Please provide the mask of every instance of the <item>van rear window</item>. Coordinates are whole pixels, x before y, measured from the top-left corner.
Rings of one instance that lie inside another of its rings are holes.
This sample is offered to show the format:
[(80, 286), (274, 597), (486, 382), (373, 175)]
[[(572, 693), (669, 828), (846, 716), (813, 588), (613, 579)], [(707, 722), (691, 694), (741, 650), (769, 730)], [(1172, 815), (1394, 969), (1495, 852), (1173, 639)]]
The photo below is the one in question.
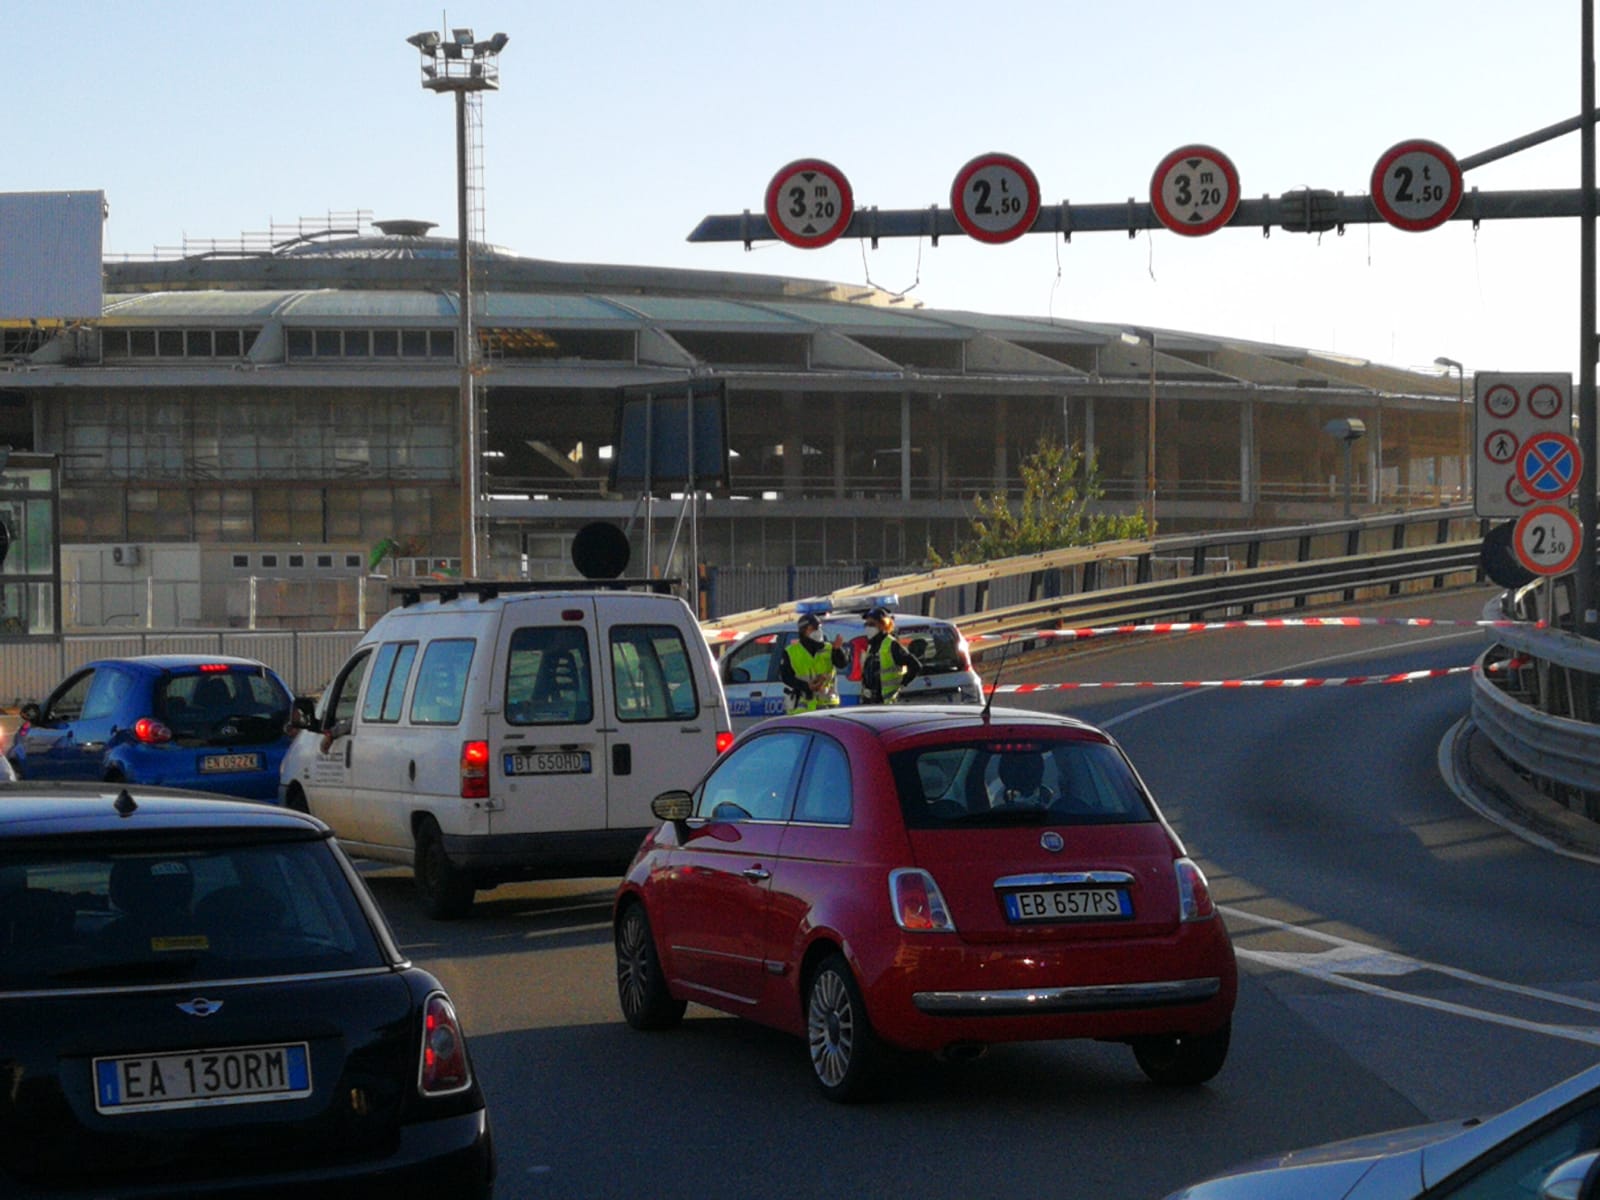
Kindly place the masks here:
[(617, 716), (621, 721), (684, 720), (698, 715), (699, 702), (689, 653), (679, 629), (671, 625), (615, 625), (611, 630), (612, 677)]
[(585, 629), (570, 626), (524, 627), (513, 631), (508, 657), (505, 712), (511, 725), (547, 725), (586, 724), (593, 719), (593, 708), (589, 645)]

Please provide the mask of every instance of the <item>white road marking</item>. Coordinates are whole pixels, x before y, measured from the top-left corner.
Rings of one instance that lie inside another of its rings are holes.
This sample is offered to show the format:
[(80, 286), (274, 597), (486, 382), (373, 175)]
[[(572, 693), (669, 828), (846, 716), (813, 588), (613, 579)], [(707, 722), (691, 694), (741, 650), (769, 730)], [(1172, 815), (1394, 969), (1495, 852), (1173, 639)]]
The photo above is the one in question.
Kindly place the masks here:
[(1242, 960), (1297, 973), (1320, 981), (1384, 999), (1532, 1033), (1600, 1046), (1600, 1027), (1561, 1025), (1529, 1020), (1424, 995), (1414, 994), (1369, 981), (1372, 976), (1398, 977), (1428, 971), (1483, 989), (1600, 1015), (1600, 1003), (1559, 993), (1498, 980), (1454, 967), (1413, 958), (1349, 939), (1219, 904), (1218, 910), (1231, 920), (1249, 922), (1327, 944), (1331, 949), (1314, 952), (1261, 951), (1235, 947), (1235, 954)]

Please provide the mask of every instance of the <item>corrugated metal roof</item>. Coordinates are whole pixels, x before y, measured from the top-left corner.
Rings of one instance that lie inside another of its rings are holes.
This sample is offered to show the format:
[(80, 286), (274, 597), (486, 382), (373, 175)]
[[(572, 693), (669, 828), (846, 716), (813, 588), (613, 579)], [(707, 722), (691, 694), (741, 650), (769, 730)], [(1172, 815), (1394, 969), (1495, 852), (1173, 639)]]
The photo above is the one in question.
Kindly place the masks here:
[(103, 318), (114, 318), (117, 323), (132, 320), (156, 321), (167, 320), (192, 322), (200, 318), (220, 321), (270, 318), (296, 293), (277, 291), (219, 291), (171, 292), (107, 296)]
[(614, 304), (639, 313), (647, 320), (667, 327), (693, 325), (744, 328), (755, 326), (771, 327), (775, 330), (784, 328), (797, 333), (805, 332), (793, 318), (770, 309), (724, 299), (659, 296), (627, 296), (607, 299)]

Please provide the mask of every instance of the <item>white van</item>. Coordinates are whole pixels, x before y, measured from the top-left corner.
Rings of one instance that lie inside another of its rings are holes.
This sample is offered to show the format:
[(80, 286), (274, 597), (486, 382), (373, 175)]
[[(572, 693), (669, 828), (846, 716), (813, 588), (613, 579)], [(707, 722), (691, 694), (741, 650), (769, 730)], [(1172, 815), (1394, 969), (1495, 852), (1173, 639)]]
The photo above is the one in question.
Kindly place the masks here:
[(615, 581), (584, 585), (537, 583), (430, 583), (397, 590), (403, 604), (375, 622), (315, 705), (297, 700), (302, 728), (284, 759), (280, 780), (282, 803), (321, 817), (355, 855), (412, 865), (424, 909), (439, 919), (466, 915), (476, 890), (515, 880), (621, 873), (651, 826), (650, 801), (665, 788), (690, 788), (733, 739), (727, 703), (705, 638), (689, 607), (660, 581)]

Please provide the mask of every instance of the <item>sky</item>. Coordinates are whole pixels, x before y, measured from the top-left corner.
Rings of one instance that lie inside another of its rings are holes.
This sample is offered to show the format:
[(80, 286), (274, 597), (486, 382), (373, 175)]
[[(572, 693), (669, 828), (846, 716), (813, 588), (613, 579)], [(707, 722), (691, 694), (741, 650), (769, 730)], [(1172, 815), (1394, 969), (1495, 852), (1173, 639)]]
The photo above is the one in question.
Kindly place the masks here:
[[(1579, 113), (1581, 0), (1350, 0), (1313, 6), (1261, 0), (961, 4), (944, 0), (809, 0), (805, 3), (601, 0), (551, 6), (484, 0), (446, 10), (399, 0), (144, 0), (55, 0), (8, 56), (5, 85), (13, 132), (0, 174), (0, 191), (104, 190), (106, 255), (120, 257), (364, 210), (376, 219), (423, 218), (456, 235), (453, 102), (423, 89), (411, 33), (459, 27), (507, 35), (499, 89), (482, 99), (486, 238), (526, 256), (569, 262), (683, 267), (870, 284), (938, 308), (1145, 326), (1278, 343), (1431, 371), (1438, 355), (1463, 361), (1468, 371), (1577, 371), (1579, 336), (1578, 220), (1456, 221), (1422, 234), (1372, 223), (1318, 236), (1228, 228), (1194, 239), (1164, 231), (1027, 236), (997, 247), (965, 237), (883, 239), (875, 251), (856, 238), (808, 251), (781, 242), (690, 244), (686, 237), (705, 215), (761, 211), (767, 184), (786, 163), (811, 156), (831, 162), (850, 179), (858, 210), (948, 207), (953, 179), (975, 155), (1003, 151), (1032, 167), (1046, 205), (1146, 202), (1156, 164), (1180, 145), (1211, 144), (1233, 160), (1247, 199), (1307, 186), (1364, 194), (1375, 162), (1396, 142), (1426, 137), (1463, 159)], [(1468, 191), (1579, 187), (1580, 138), (1574, 133), (1466, 173)]]

